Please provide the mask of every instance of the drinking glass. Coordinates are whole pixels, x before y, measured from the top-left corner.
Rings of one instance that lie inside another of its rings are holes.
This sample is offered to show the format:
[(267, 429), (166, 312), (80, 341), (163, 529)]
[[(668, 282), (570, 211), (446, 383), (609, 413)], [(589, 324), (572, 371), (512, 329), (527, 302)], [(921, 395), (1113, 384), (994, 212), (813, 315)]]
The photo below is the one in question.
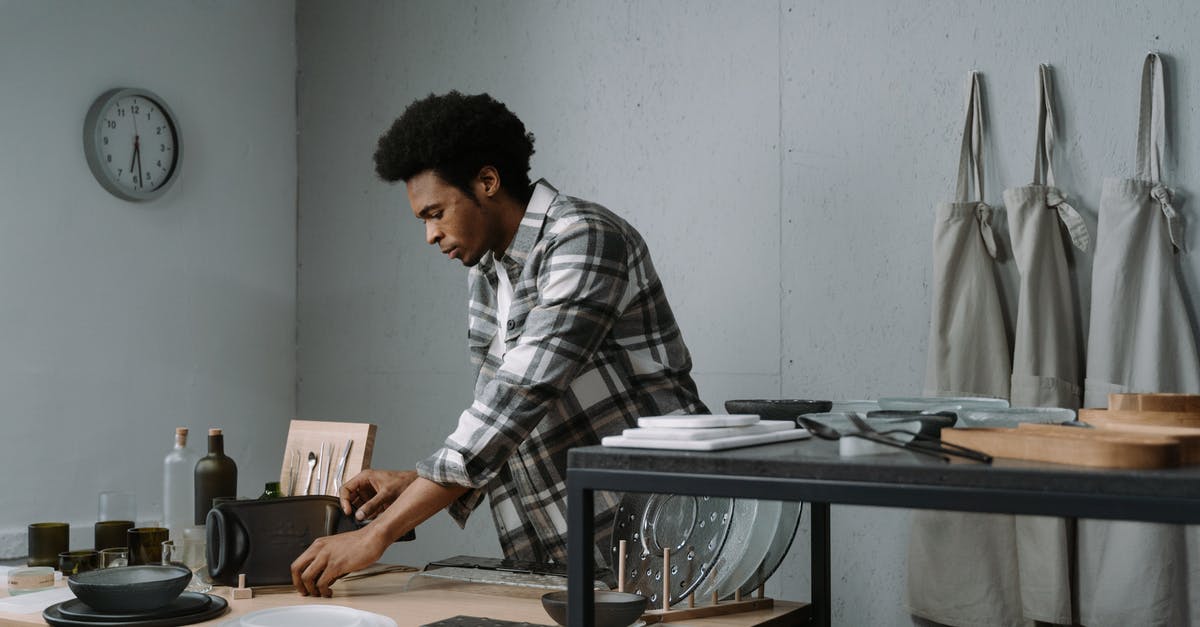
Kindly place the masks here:
[(94, 546), (96, 550), (102, 550), (107, 548), (127, 546), (127, 531), (135, 526), (133, 520), (108, 520), (95, 523), (94, 528)]
[(97, 569), (99, 566), (99, 553), (94, 550), (78, 550), (59, 553), (58, 569), (64, 576), (68, 576)]
[(99, 551), (100, 561), (100, 568), (124, 567), (128, 565), (128, 548), (123, 546), (119, 547), (106, 548)]
[(167, 528), (157, 527), (130, 528), (127, 532), (129, 553), (128, 558), (129, 565), (152, 564), (160, 564), (162, 559), (162, 543), (170, 538)]
[(204, 593), (212, 589), (212, 585), (204, 580), (200, 575), (206, 571), (205, 541), (184, 538), (177, 540), (167, 540), (162, 543), (162, 564), (184, 566), (193, 572), (192, 577), (185, 590)]
[(123, 520), (136, 521), (137, 508), (134, 494), (130, 492), (106, 491), (99, 494), (98, 521)]
[(41, 566), (58, 567), (58, 554), (69, 550), (69, 524), (61, 522), (41, 522), (28, 525), (28, 566)]

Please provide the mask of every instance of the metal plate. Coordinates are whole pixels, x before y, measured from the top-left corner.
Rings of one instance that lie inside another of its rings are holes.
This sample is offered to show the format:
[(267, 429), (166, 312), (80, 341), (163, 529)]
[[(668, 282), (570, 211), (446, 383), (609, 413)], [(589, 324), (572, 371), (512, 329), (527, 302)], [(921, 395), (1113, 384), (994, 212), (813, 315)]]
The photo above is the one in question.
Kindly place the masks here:
[(672, 583), (668, 604), (673, 604), (686, 597), (701, 582), (705, 580), (724, 545), (731, 525), (734, 507), (733, 499), (718, 497), (629, 493), (624, 496), (619, 504), (614, 521), (610, 557), (614, 570), (618, 568), (620, 540), (627, 540), (625, 572), (617, 575), (624, 578), (626, 591), (641, 594), (649, 599), (648, 609), (662, 608), (663, 547), (671, 549), (669, 569)]

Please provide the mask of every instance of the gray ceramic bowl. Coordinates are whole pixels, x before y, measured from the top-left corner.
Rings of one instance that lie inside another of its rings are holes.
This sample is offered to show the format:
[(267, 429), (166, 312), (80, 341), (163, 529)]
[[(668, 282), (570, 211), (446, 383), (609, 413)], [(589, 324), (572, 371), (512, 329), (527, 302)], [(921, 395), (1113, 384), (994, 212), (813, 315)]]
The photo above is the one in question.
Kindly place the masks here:
[(68, 578), (68, 586), (83, 603), (101, 612), (120, 612), (124, 613), (152, 611), (166, 605), (179, 596), (188, 584), (192, 575), (191, 571), (184, 567), (160, 565), (139, 565), (90, 571), (73, 575)]
[[(594, 594), (595, 627), (627, 627), (637, 621), (644, 612), (648, 601), (646, 597), (636, 594), (622, 592), (597, 590)], [(567, 591), (555, 591), (543, 595), (541, 599), (545, 612), (559, 625), (567, 626)]]
[(759, 415), (762, 420), (777, 420), (794, 421), (797, 415), (828, 412), (832, 406), (832, 402), (825, 400), (769, 399), (743, 399), (725, 401), (725, 410), (731, 414), (752, 414)]

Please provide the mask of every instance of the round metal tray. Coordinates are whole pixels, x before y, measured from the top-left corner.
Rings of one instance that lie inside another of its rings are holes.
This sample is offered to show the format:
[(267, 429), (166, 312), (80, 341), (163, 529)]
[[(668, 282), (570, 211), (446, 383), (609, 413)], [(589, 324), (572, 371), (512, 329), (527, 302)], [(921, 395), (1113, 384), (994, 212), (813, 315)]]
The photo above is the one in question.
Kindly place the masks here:
[(749, 595), (772, 576), (787, 555), (799, 526), (802, 510), (802, 502), (782, 502), (779, 522), (774, 536), (761, 563), (751, 576), (740, 588), (743, 595)]
[(668, 604), (673, 604), (687, 597), (701, 582), (706, 580), (725, 543), (733, 521), (734, 501), (730, 498), (630, 493), (623, 496), (618, 506), (613, 526), (610, 564), (615, 572), (619, 566), (619, 548), (621, 539), (627, 542), (625, 572), (617, 574), (625, 580), (625, 591), (641, 594), (649, 599), (648, 609), (662, 608), (663, 548), (671, 549), (669, 569), (672, 584)]
[(762, 562), (778, 527), (782, 504), (777, 501), (763, 501), (751, 499), (735, 499), (733, 519), (727, 540), (716, 561), (717, 572), (700, 583), (695, 591), (698, 598), (708, 599), (715, 589), (719, 598), (724, 599), (730, 597), (751, 577)]

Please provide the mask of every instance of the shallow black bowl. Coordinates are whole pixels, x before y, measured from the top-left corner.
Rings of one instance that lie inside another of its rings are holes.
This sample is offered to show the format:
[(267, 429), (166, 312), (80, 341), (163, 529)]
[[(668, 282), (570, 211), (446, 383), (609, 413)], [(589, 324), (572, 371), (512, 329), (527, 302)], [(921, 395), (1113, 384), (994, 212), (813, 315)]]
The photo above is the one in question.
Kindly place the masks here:
[(83, 603), (102, 612), (120, 612), (125, 613), (150, 611), (165, 606), (180, 595), (190, 581), (193, 572), (184, 567), (161, 565), (138, 565), (90, 571), (73, 575), (68, 578), (68, 586)]
[(794, 421), (796, 416), (805, 414), (829, 412), (832, 407), (832, 401), (822, 400), (773, 399), (742, 399), (725, 401), (725, 410), (731, 414), (752, 414), (759, 415), (762, 420), (779, 420)]
[[(597, 590), (594, 594), (594, 617), (595, 627), (627, 627), (636, 622), (645, 610), (648, 600), (642, 595), (622, 592)], [(542, 605), (549, 616), (559, 625), (567, 625), (567, 591), (554, 591), (541, 596)]]

